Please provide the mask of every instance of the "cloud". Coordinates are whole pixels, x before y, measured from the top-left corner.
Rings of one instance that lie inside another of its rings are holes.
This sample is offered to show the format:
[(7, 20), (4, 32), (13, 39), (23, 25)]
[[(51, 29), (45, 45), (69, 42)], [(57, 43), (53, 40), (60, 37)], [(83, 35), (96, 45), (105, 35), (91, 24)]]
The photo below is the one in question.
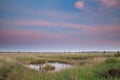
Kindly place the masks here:
[(81, 41), (80, 39), (73, 38), (75, 37), (70, 35), (73, 34), (72, 32), (70, 33), (65, 32), (61, 33), (56, 33), (43, 31), (39, 31), (25, 30), (19, 30), (13, 29), (15, 30), (7, 29), (3, 29), (5, 30), (0, 30), (0, 44), (7, 45), (27, 45), (29, 44), (31, 45), (38, 44), (36, 45), (40, 44), (38, 45), (42, 47), (45, 46), (53, 45), (51, 46), (58, 45), (67, 45), (71, 44), (69, 45), (74, 45), (82, 42)]
[(66, 35), (61, 33), (62, 34), (57, 33), (55, 34), (51, 32), (43, 31), (39, 31), (25, 30), (19, 30), (13, 29), (15, 30), (7, 29), (2, 29), (4, 30), (0, 30), (0, 44), (4, 44), (15, 43), (40, 43), (38, 42), (43, 43), (50, 41), (53, 41), (57, 39), (59, 40), (63, 38), (66, 38)]
[(88, 26), (84, 25), (71, 23), (63, 22), (53, 22), (49, 21), (35, 20), (30, 20), (18, 21), (14, 21), (4, 20), (0, 20), (0, 24), (3, 26), (6, 25), (4, 26), (8, 25), (11, 26), (9, 25), (14, 26), (34, 26), (43, 27), (41, 26), (46, 27), (57, 28), (55, 27), (62, 28), (70, 28), (83, 29), (91, 29), (88, 27), (92, 27), (93, 26)]
[[(38, 21), (40, 20), (32, 21), (28, 20), (24, 21), (8, 21), (0, 20), (0, 24), (5, 25), (3, 24), (7, 25), (6, 24), (10, 26), (15, 26), (14, 29), (1, 29), (0, 32), (0, 44), (33, 44), (38, 44), (47, 46), (52, 44), (53, 45), (75, 45), (75, 46), (79, 45), (83, 43), (83, 45), (97, 45), (95, 44), (102, 45), (112, 45), (116, 46), (117, 44), (119, 47), (120, 43), (120, 35), (119, 37), (120, 31), (120, 26), (115, 26), (110, 25), (102, 26), (95, 26), (85, 25), (69, 23), (60, 23), (45, 21)], [(21, 30), (23, 29), (19, 30), (17, 28), (22, 26), (26, 27), (33, 26), (41, 27), (58, 28), (71, 28), (73, 29), (72, 31), (68, 31), (56, 32), (52, 32), (41, 30)], [(78, 29), (76, 30), (74, 32), (74, 29)]]
[(79, 1), (75, 2), (75, 7), (79, 9), (85, 8), (84, 7), (84, 2), (82, 1)]
[(101, 0), (104, 5), (108, 7), (112, 7), (119, 8), (120, 6), (120, 0)]
[(0, 20), (0, 25), (3, 26), (15, 26), (16, 28), (20, 26), (28, 27), (31, 26), (43, 27), (56, 28), (71, 28), (80, 30), (89, 31), (94, 31), (96, 32), (100, 31), (98, 32), (105, 31), (115, 31), (119, 30), (120, 32), (120, 27), (115, 25), (111, 25), (101, 26), (97, 26), (85, 25), (72, 23), (66, 22), (53, 22), (49, 21), (37, 20), (26, 20), (22, 21), (24, 20), (20, 21), (16, 21), (4, 20)]

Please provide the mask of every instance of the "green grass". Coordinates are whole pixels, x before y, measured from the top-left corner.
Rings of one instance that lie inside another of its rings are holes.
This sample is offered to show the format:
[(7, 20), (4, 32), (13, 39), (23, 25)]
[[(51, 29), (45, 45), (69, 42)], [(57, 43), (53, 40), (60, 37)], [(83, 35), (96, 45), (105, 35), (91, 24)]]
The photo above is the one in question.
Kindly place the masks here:
[[(16, 55), (4, 54), (0, 55), (0, 80), (120, 80), (120, 78), (118, 77), (113, 77), (105, 78), (105, 77), (100, 75), (100, 73), (106, 74), (107, 70), (114, 68), (120, 68), (120, 57), (114, 57), (114, 55), (105, 53), (106, 54), (68, 54), (49, 54), (50, 55), (44, 54), (22, 54)], [(28, 64), (34, 61), (38, 63), (40, 62), (38, 61), (38, 62), (34, 60), (43, 60), (46, 62), (53, 61), (61, 61), (73, 64), (74, 65), (81, 62), (85, 64), (86, 65), (80, 65), (67, 69), (57, 72), (48, 72), (44, 71), (42, 72), (33, 70), (28, 68), (24, 66), (24, 64)]]

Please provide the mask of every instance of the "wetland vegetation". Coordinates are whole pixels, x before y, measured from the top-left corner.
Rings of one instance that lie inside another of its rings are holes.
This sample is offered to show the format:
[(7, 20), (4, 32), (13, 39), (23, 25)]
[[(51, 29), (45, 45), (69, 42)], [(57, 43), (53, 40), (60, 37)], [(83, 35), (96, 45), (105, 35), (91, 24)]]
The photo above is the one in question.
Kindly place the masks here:
[[(107, 53), (0, 53), (0, 80), (120, 80), (120, 56), (119, 52), (115, 53), (109, 53), (105, 52)], [(53, 65), (47, 63), (55, 63), (68, 64), (72, 66), (74, 66), (65, 69), (53, 72), (47, 72), (50, 71), (55, 70), (56, 67)], [(41, 71), (29, 68), (25, 65), (37, 65), (40, 64), (46, 64), (48, 65), (44, 66), (44, 70)]]

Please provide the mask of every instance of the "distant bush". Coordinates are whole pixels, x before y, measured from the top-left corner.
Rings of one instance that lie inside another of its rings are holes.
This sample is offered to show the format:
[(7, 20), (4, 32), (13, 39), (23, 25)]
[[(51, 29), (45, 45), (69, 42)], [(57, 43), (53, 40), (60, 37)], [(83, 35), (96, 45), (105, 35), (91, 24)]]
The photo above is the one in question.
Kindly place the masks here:
[(103, 53), (106, 53), (106, 51), (103, 51)]

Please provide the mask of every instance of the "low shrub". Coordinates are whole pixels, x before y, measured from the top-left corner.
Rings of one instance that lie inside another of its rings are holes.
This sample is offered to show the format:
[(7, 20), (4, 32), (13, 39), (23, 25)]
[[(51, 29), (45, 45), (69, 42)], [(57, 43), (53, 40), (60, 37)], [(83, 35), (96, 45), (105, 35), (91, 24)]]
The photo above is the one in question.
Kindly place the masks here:
[(55, 69), (55, 67), (51, 65), (47, 64), (47, 66), (46, 64), (44, 68), (43, 66), (43, 70), (49, 71), (50, 69), (50, 71)]

